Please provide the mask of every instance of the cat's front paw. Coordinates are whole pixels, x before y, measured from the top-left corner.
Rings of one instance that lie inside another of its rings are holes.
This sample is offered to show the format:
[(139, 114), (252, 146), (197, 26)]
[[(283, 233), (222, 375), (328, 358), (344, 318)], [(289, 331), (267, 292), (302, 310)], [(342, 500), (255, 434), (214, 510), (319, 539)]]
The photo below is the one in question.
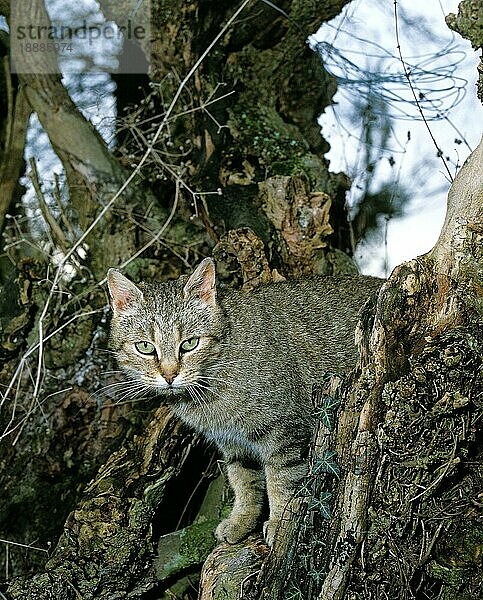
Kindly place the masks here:
[(273, 546), (276, 534), (278, 527), (280, 521), (272, 519), (265, 522), (263, 526), (263, 535), (266, 542), (269, 547)]
[(249, 534), (253, 532), (256, 527), (256, 524), (251, 517), (245, 517), (234, 518), (230, 517), (222, 521), (216, 528), (215, 533), (216, 538), (221, 542), (226, 542), (230, 544), (235, 544), (246, 538)]

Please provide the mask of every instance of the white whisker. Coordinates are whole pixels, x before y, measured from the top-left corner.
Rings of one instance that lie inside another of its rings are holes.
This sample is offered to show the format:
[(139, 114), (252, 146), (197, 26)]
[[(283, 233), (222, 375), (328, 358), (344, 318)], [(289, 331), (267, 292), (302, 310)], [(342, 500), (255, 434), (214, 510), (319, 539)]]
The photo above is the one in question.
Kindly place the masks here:
[(208, 392), (212, 394), (218, 398), (223, 399), (223, 396), (216, 390), (211, 387), (212, 386), (205, 385), (196, 380), (191, 385), (198, 390), (200, 394), (204, 391), (204, 392)]
[(131, 379), (129, 380), (124, 380), (119, 382), (115, 382), (102, 387), (98, 389), (95, 393), (98, 393), (106, 391), (106, 390), (118, 387), (126, 386), (126, 385), (131, 383), (133, 384), (138, 382), (138, 380)]
[(131, 400), (135, 398), (146, 391), (146, 386), (140, 381), (137, 386), (133, 386), (126, 390), (122, 394), (115, 402), (116, 405), (128, 398)]
[(229, 381), (225, 378), (209, 376), (201, 375), (196, 376), (196, 381), (201, 381), (207, 384), (209, 386), (211, 382), (215, 382), (224, 384), (228, 386), (229, 384), (230, 386)]
[(197, 403), (200, 408), (204, 418), (208, 424), (210, 420), (207, 413), (208, 407), (202, 396), (200, 391), (196, 387), (192, 385), (187, 387), (189, 393), (193, 400)]

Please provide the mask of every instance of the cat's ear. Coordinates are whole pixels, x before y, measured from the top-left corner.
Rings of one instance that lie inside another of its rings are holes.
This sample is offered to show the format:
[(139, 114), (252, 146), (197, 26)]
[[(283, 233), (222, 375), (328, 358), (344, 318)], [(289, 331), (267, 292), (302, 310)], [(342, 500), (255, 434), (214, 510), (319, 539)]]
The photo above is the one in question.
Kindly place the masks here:
[(216, 275), (215, 264), (211, 258), (205, 258), (198, 266), (192, 274), (183, 289), (183, 295), (184, 299), (191, 297), (196, 297), (208, 305), (215, 306), (216, 302)]
[(109, 292), (111, 299), (111, 304), (114, 314), (125, 314), (130, 312), (138, 306), (142, 299), (143, 295), (141, 290), (132, 282), (119, 271), (116, 269), (109, 269), (107, 276), (107, 280)]

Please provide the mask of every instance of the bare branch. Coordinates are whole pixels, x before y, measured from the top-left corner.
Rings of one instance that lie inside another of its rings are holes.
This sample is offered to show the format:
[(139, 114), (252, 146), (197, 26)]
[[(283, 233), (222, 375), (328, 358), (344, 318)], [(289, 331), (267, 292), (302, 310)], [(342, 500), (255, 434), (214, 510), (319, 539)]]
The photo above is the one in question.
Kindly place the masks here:
[(42, 214), (47, 225), (50, 229), (52, 236), (54, 240), (65, 253), (68, 249), (68, 242), (63, 232), (52, 213), (48, 204), (42, 191), (35, 159), (32, 157), (29, 161), (31, 169), (29, 176), (34, 187)]

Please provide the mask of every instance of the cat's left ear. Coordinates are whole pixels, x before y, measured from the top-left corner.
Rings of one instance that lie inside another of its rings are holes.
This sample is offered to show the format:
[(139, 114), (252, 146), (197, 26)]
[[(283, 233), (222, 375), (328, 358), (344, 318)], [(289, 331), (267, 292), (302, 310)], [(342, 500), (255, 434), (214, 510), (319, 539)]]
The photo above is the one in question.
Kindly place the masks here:
[(111, 299), (112, 308), (115, 315), (122, 314), (127, 314), (137, 307), (141, 301), (143, 297), (142, 291), (132, 282), (119, 271), (116, 269), (109, 269), (107, 276), (107, 280), (109, 292)]
[(191, 297), (197, 297), (203, 302), (211, 306), (216, 306), (216, 273), (214, 261), (210, 258), (205, 258), (198, 266), (192, 274), (183, 289), (183, 295), (184, 299)]

